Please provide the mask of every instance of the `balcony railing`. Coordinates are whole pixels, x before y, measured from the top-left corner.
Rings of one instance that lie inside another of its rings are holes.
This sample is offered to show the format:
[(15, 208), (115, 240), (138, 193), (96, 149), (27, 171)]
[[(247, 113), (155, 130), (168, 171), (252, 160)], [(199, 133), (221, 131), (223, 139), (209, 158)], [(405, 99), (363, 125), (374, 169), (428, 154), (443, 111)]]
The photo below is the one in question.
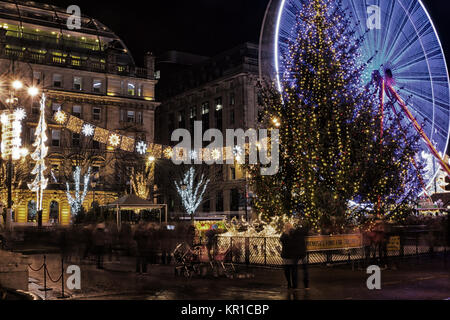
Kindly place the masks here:
[(126, 76), (141, 78), (147, 78), (147, 70), (144, 68), (135, 67), (131, 65), (112, 65), (108, 67), (106, 62), (90, 59), (79, 59), (68, 56), (59, 56), (48, 53), (44, 54), (32, 52), (31, 51), (8, 48), (0, 48), (0, 58), (25, 61), (31, 63), (65, 67), (94, 72), (105, 72), (113, 74), (118, 74)]

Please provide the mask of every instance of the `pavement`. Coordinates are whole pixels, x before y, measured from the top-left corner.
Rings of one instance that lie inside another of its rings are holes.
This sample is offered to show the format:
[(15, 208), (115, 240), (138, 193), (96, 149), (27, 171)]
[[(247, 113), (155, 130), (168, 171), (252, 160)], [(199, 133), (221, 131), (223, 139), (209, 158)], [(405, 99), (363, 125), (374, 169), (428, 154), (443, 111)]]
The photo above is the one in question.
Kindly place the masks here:
[[(442, 257), (422, 257), (397, 260), (381, 271), (381, 290), (368, 290), (366, 283), (369, 276), (363, 268), (353, 270), (350, 265), (332, 266), (314, 266), (310, 268), (310, 289), (306, 290), (302, 288), (294, 291), (286, 288), (283, 271), (279, 269), (237, 266), (237, 277), (232, 279), (225, 277), (215, 277), (210, 273), (203, 277), (195, 276), (189, 279), (174, 275), (174, 265), (150, 265), (148, 274), (136, 274), (135, 269), (135, 260), (131, 257), (120, 257), (120, 261), (113, 256), (111, 260), (105, 257), (104, 269), (97, 269), (93, 260), (73, 261), (64, 264), (64, 269), (73, 264), (79, 266), (81, 271), (81, 290), (69, 290), (65, 287), (66, 299), (83, 300), (361, 300), (395, 300), (399, 299), (422, 300), (443, 300), (450, 299), (450, 268), (447, 261)], [(30, 279), (29, 290), (43, 299), (61, 299), (61, 281), (54, 283), (47, 278), (47, 286), (53, 290), (42, 292), (44, 278), (42, 270), (38, 272), (30, 271)], [(61, 262), (59, 254), (47, 254), (48, 270), (52, 279), (56, 280), (61, 274)], [(33, 269), (42, 266), (43, 254), (31, 254), (30, 259)], [(299, 283), (301, 288), (302, 272), (300, 268), (299, 273)]]

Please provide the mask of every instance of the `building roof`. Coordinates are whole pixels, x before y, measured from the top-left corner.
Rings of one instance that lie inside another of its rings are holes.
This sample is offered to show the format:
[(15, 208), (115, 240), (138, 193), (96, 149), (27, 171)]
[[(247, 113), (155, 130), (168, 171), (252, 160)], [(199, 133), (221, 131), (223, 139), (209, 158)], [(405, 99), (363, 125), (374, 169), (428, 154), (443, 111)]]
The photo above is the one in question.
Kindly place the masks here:
[(135, 66), (134, 59), (122, 40), (112, 31), (106, 26), (96, 19), (81, 14), (81, 29), (77, 30), (69, 30), (67, 26), (68, 19), (71, 15), (64, 9), (48, 4), (43, 4), (32, 1), (10, 0), (0, 0), (0, 28), (4, 28), (8, 30), (8, 35), (12, 38), (16, 38), (21, 40), (21, 46), (39, 49), (46, 47), (59, 47), (63, 50), (68, 51), (92, 53), (103, 52), (108, 48), (114, 48), (121, 56), (120, 58), (124, 63)]
[(164, 205), (159, 204), (155, 204), (139, 197), (134, 194), (130, 194), (124, 196), (113, 202), (109, 204), (108, 203), (108, 207), (118, 207), (122, 209), (158, 209), (164, 207)]

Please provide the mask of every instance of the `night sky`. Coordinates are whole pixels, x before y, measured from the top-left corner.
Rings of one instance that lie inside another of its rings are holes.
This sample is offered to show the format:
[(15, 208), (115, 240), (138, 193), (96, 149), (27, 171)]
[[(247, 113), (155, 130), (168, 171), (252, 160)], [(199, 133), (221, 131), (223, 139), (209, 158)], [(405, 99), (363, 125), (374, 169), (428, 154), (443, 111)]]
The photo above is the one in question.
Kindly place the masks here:
[[(142, 58), (145, 52), (151, 51), (157, 54), (172, 49), (205, 55), (212, 55), (246, 41), (258, 41), (260, 29), (268, 0), (140, 0), (115, 1), (87, 0), (48, 0), (48, 3), (65, 8), (69, 5), (76, 4), (80, 6), (83, 14), (97, 19), (109, 27), (123, 40), (134, 56), (138, 65), (142, 65)], [(431, 15), (440, 35), (446, 54), (450, 56), (450, 0), (423, 0)]]

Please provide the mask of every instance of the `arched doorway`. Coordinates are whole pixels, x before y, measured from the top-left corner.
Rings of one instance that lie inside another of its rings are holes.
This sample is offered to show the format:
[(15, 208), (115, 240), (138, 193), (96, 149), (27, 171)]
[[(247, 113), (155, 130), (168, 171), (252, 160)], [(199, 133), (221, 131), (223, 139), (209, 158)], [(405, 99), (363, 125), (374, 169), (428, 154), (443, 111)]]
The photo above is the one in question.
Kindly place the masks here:
[(49, 223), (54, 224), (58, 224), (59, 222), (59, 203), (56, 201), (51, 201), (50, 206), (49, 219)]
[(27, 222), (37, 222), (37, 211), (36, 202), (35, 200), (31, 200), (28, 202), (27, 209)]

